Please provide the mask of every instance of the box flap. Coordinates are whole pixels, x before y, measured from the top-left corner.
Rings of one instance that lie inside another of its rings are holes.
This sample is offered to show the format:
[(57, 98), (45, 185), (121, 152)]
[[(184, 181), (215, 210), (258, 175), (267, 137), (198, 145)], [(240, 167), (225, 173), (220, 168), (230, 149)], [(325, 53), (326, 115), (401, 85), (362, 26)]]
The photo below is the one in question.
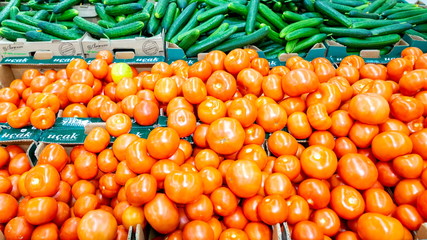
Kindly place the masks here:
[(420, 227), (418, 231), (416, 232), (416, 236), (415, 236), (417, 240), (427, 239), (427, 223), (423, 223)]

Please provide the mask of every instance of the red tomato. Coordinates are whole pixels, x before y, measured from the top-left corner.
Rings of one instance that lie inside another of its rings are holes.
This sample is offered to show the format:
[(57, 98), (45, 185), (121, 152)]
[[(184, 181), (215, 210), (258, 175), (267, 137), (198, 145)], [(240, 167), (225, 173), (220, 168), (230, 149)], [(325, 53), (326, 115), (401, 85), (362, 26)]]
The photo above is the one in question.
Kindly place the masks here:
[(112, 240), (115, 239), (117, 231), (117, 222), (112, 214), (103, 210), (97, 209), (99, 210), (94, 210), (90, 211), (86, 214), (83, 217), (79, 222), (77, 232), (79, 239), (86, 240), (95, 238), (98, 239)]
[(390, 217), (385, 216), (381, 214), (375, 213), (364, 213), (359, 219), (357, 223), (357, 232), (362, 239), (368, 239), (366, 240), (375, 239), (403, 239), (404, 234), (404, 230), (402, 225), (397, 219)]
[(311, 179), (311, 178), (303, 181), (299, 184), (298, 191), (298, 195), (302, 197), (307, 201), (311, 208), (315, 209), (319, 209), (324, 208), (328, 205), (331, 199), (331, 196), (330, 191), (328, 187), (325, 182), (317, 179)]
[(288, 206), (286, 202), (282, 196), (278, 195), (272, 195), (264, 197), (260, 202), (257, 209), (260, 220), (269, 225), (272, 225), (286, 221), (289, 211)]
[(311, 221), (301, 221), (295, 225), (292, 231), (292, 239), (299, 240), (303, 240), (307, 239), (314, 240), (323, 240), (323, 233), (321, 228), (315, 223)]
[(365, 202), (362, 196), (355, 188), (348, 186), (338, 186), (332, 190), (331, 195), (331, 200), (330, 205), (333, 210), (342, 218), (347, 220), (351, 220), (355, 219), (361, 215), (364, 211), (365, 207)]
[(310, 177), (321, 179), (327, 179), (331, 177), (334, 173), (336, 171), (338, 162), (335, 154), (332, 150), (320, 145), (315, 145), (307, 148), (303, 151), (300, 158), (301, 162), (301, 167), (305, 174), (306, 174)]
[(343, 156), (339, 161), (337, 171), (341, 178), (349, 185), (355, 188), (360, 190), (364, 190), (370, 188), (377, 180), (378, 176), (378, 172), (376, 167), (374, 163), (367, 157), (361, 154), (350, 153)]
[(164, 194), (160, 193), (157, 193), (153, 200), (147, 203), (144, 207), (144, 214), (148, 223), (159, 233), (164, 234), (170, 233), (177, 229), (179, 222), (179, 215), (178, 210), (174, 203)]
[(261, 182), (262, 178), (260, 169), (254, 161), (248, 160), (239, 160), (232, 163), (228, 169), (226, 173), (226, 180), (227, 184), (230, 189), (236, 196), (244, 198), (255, 196), (261, 186)]

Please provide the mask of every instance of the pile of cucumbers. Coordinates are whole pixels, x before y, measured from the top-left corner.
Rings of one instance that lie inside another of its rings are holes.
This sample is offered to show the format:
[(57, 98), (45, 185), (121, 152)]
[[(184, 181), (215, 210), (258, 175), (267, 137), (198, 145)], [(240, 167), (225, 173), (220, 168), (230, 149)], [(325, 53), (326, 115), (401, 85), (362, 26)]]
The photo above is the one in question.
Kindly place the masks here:
[[(10, 0), (0, 12), (0, 36), (14, 42), (19, 38), (24, 38), (30, 41), (71, 40), (80, 39), (86, 32), (95, 38), (117, 39), (154, 36), (164, 32), (165, 41), (176, 44), (183, 49), (188, 57), (194, 57), (199, 53), (214, 50), (228, 51), (248, 45), (255, 45), (265, 52), (267, 58), (274, 58), (283, 53), (304, 53), (314, 45), (327, 39), (336, 41), (348, 47), (350, 51), (358, 52), (362, 49), (381, 49), (383, 54), (390, 50), (394, 43), (398, 42), (405, 33), (419, 36), (427, 39), (427, 8), (397, 0), (218, 0), (45, 0)], [(94, 22), (79, 16), (79, 12), (71, 7), (80, 4), (92, 4), (99, 18)]]

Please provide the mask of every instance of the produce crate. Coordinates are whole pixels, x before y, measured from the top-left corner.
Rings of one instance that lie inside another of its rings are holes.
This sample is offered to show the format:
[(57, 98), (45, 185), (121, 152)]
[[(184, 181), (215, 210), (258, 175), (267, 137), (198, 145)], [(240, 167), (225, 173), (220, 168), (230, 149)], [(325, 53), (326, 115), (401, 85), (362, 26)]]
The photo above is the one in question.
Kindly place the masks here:
[(96, 13), (94, 5), (90, 4), (81, 4), (83, 5), (79, 5), (73, 6), (73, 8), (79, 11), (79, 16), (85, 18), (93, 18), (97, 17), (97, 13)]
[(165, 57), (165, 50), (163, 34), (160, 34), (149, 38), (143, 37), (139, 37), (127, 39), (117, 39), (111, 40), (103, 38), (101, 39), (97, 39), (93, 38), (90, 34), (86, 34), (82, 40), (82, 45), (84, 56), (87, 58), (94, 58), (99, 51), (103, 50), (107, 50), (111, 51), (116, 54), (120, 52), (126, 52), (133, 53), (134, 56), (164, 57)]
[[(387, 63), (392, 59), (400, 57), (402, 50), (410, 46), (409, 43), (402, 39), (394, 45), (390, 52), (385, 55), (380, 55), (380, 50), (372, 49), (360, 50), (360, 56), (364, 58), (366, 62), (371, 63)], [(330, 40), (326, 40), (325, 43), (327, 47), (327, 54), (326, 56), (330, 58), (333, 62), (340, 62), (345, 56), (351, 55), (347, 51), (347, 47), (338, 43), (338, 42)]]
[(421, 37), (418, 36), (405, 34), (402, 39), (411, 45), (409, 46), (416, 47), (420, 48), (423, 52), (427, 52), (427, 39), (425, 39)]

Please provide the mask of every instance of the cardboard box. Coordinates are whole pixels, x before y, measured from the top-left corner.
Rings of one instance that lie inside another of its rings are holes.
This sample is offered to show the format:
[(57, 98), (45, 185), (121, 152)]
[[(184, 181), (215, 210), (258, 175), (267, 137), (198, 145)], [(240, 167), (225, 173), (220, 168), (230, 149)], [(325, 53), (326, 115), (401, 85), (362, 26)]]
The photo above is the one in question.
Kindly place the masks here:
[[(402, 50), (410, 46), (404, 39), (402, 39), (396, 43), (388, 54), (384, 55), (380, 55), (380, 50), (372, 49), (361, 50), (359, 55), (364, 58), (366, 63), (387, 63), (392, 59), (400, 57)], [(347, 51), (347, 47), (335, 41), (329, 40), (325, 40), (325, 44), (327, 48), (327, 55), (325, 55), (333, 61), (331, 62), (340, 62), (345, 57), (349, 55)]]
[(199, 53), (197, 57), (194, 57), (188, 58), (185, 53), (183, 49), (181, 49), (178, 45), (168, 42), (166, 42), (166, 58), (168, 63), (170, 63), (177, 60), (182, 60), (186, 61), (190, 66), (199, 60), (204, 59), (204, 56), (208, 53)]
[(98, 16), (95, 10), (95, 6), (91, 4), (81, 4), (83, 5), (79, 5), (73, 6), (73, 8), (79, 11), (79, 16), (85, 18), (93, 18)]
[(87, 58), (94, 58), (99, 51), (104, 50), (109, 50), (116, 54), (120, 52), (132, 52), (136, 56), (164, 57), (165, 57), (165, 50), (163, 34), (160, 34), (149, 38), (143, 37), (139, 37), (128, 39), (121, 39), (111, 40), (103, 38), (101, 39), (97, 39), (93, 38), (90, 34), (86, 34), (82, 40), (82, 45), (84, 56)]
[(403, 40), (404, 40), (412, 47), (416, 47), (420, 48), (423, 52), (427, 52), (427, 39), (421, 38), (423, 37), (412, 35), (406, 34), (403, 36)]

